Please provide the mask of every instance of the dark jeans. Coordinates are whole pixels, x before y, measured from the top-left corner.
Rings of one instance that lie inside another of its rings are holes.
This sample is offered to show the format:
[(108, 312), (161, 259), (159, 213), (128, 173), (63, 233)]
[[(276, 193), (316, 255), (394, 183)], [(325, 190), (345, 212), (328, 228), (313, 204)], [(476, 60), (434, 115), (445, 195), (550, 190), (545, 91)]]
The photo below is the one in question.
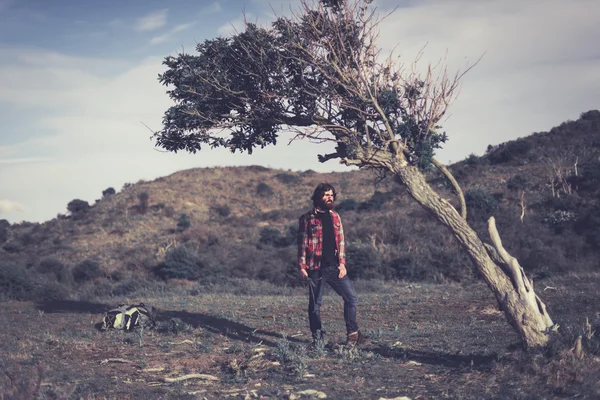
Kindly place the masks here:
[(346, 274), (342, 279), (338, 278), (339, 270), (336, 266), (322, 266), (320, 271), (308, 271), (309, 277), (314, 283), (314, 287), (309, 285), (309, 306), (308, 310), (310, 329), (314, 339), (319, 331), (323, 332), (322, 324), (320, 316), (320, 308), (322, 303), (323, 291), (323, 285), (326, 281), (344, 301), (344, 316), (347, 334), (358, 331), (358, 327), (356, 319), (356, 311), (358, 298), (354, 288), (352, 282)]

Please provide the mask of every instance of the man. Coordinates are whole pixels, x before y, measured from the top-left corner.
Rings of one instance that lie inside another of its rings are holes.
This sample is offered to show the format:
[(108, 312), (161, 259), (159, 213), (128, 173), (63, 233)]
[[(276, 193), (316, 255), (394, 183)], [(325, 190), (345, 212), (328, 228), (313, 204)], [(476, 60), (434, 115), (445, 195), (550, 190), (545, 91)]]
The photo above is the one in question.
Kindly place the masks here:
[(345, 253), (344, 233), (340, 217), (333, 209), (336, 198), (335, 188), (329, 183), (320, 183), (313, 192), (312, 198), (314, 209), (300, 217), (298, 233), (298, 263), (300, 279), (309, 281), (309, 323), (313, 341), (324, 340), (324, 333), (320, 316), (320, 309), (322, 301), (323, 283), (327, 282), (344, 300), (344, 316), (347, 334), (347, 344), (354, 345), (364, 342), (364, 338), (359, 330), (356, 319), (357, 296), (352, 283), (347, 275)]

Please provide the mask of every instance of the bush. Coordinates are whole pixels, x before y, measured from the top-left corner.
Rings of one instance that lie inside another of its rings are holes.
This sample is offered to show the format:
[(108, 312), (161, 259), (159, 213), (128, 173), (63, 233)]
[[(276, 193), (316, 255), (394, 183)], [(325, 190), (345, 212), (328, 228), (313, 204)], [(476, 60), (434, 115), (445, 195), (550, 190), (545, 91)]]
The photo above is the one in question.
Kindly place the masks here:
[(465, 164), (470, 165), (477, 165), (482, 163), (482, 158), (481, 158), (476, 155), (472, 153), (465, 159)]
[(259, 241), (261, 244), (270, 245), (276, 247), (286, 247), (291, 245), (296, 242), (297, 234), (297, 227), (293, 226), (288, 227), (285, 237), (282, 235), (279, 229), (271, 227), (264, 227), (260, 232), (260, 237)]
[(206, 267), (205, 263), (201, 260), (196, 252), (188, 248), (184, 245), (180, 245), (173, 248), (170, 248), (165, 257), (164, 261), (156, 267), (155, 272), (161, 279), (178, 279), (197, 280), (201, 278)]
[(28, 300), (35, 289), (36, 283), (30, 274), (22, 266), (7, 262), (0, 262), (0, 298), (5, 299), (24, 300)]
[(528, 184), (528, 180), (526, 176), (519, 174), (517, 174), (508, 179), (506, 183), (507, 188), (510, 190), (515, 191), (522, 190), (526, 188)]
[(112, 187), (110, 187), (102, 191), (102, 194), (103, 198), (106, 198), (111, 196), (115, 194), (116, 192), (114, 188)]
[(279, 180), (282, 183), (287, 185), (298, 184), (301, 180), (298, 176), (287, 173), (280, 173), (276, 175), (275, 174), (275, 178)]
[(354, 199), (349, 198), (343, 200), (338, 204), (335, 206), (336, 211), (349, 211), (354, 210), (357, 208), (358, 204), (356, 200)]
[(386, 270), (386, 278), (391, 279), (389, 278), (411, 281), (420, 281), (425, 279), (427, 274), (425, 268), (416, 265), (412, 257), (408, 255), (396, 258), (389, 263), (389, 272)]
[(103, 276), (103, 272), (98, 261), (92, 259), (88, 259), (75, 266), (72, 273), (74, 279), (76, 283), (81, 283), (89, 281), (99, 277)]
[(382, 278), (381, 271), (382, 261), (381, 256), (377, 250), (371, 245), (358, 244), (354, 245), (348, 245), (346, 249), (347, 267), (349, 276), (354, 279), (355, 278), (368, 279)]
[(228, 204), (219, 204), (212, 207), (211, 206), (211, 211), (219, 216), (224, 218), (228, 217), (231, 213), (231, 210)]
[(499, 204), (495, 197), (494, 197), (482, 189), (470, 189), (465, 194), (465, 201), (469, 216), (476, 220), (487, 220), (492, 214), (498, 210)]
[(36, 269), (40, 274), (44, 274), (53, 275), (56, 280), (61, 283), (66, 284), (70, 284), (74, 281), (72, 273), (68, 267), (63, 264), (60, 260), (51, 257), (41, 260)]
[(68, 203), (67, 208), (67, 209), (75, 219), (81, 218), (82, 217), (89, 211), (90, 207), (89, 203), (86, 201), (78, 199), (75, 199)]
[(524, 139), (520, 139), (518, 140), (512, 141), (500, 146), (496, 149), (489, 153), (488, 158), (491, 164), (496, 164), (505, 163), (513, 160), (520, 156), (526, 155), (532, 148), (532, 144), (528, 140)]
[(32, 295), (33, 299), (38, 302), (54, 301), (59, 300), (66, 300), (69, 296), (69, 292), (67, 288), (59, 284), (54, 282), (50, 282), (43, 285), (37, 288)]
[(263, 182), (262, 182), (257, 185), (256, 192), (258, 196), (263, 197), (269, 197), (273, 195), (274, 193), (273, 189), (267, 184)]
[(177, 226), (179, 231), (183, 231), (187, 229), (191, 226), (191, 223), (189, 218), (186, 213), (181, 213), (177, 223)]

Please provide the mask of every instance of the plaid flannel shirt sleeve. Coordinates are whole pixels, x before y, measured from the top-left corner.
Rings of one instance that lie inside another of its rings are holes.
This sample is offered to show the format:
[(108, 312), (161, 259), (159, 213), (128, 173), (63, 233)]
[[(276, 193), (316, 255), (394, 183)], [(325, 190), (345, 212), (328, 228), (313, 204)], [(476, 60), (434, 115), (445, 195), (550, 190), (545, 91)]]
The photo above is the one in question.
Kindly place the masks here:
[(298, 248), (298, 269), (308, 269), (307, 261), (306, 260), (308, 244), (307, 225), (307, 221), (304, 215), (299, 220), (297, 240)]

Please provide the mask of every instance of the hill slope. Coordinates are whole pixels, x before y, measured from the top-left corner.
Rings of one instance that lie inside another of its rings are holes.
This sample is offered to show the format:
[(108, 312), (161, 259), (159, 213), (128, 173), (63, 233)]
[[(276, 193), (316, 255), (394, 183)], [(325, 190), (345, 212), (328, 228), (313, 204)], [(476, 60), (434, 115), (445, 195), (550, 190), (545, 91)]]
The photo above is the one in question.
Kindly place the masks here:
[[(356, 278), (375, 278), (442, 281), (476, 278), (470, 262), (447, 231), (409, 198), (404, 189), (389, 178), (379, 181), (371, 171), (320, 174), (312, 171), (294, 172), (252, 166), (185, 170), (152, 181), (126, 185), (117, 193), (108, 189), (92, 207), (81, 201), (70, 202), (70, 214), (44, 223), (0, 224), (0, 284), (8, 296), (14, 298), (79, 296), (84, 297), (111, 294), (131, 294), (145, 285), (166, 279), (184, 284), (188, 280), (216, 283), (232, 278), (266, 280), (279, 285), (293, 283), (295, 275), (295, 226), (298, 216), (312, 207), (309, 198), (318, 182), (329, 181), (337, 187), (339, 196), (337, 207), (344, 220), (348, 244), (349, 272)], [(579, 120), (566, 122), (551, 130), (491, 147), (483, 157), (472, 156), (449, 167), (465, 191), (470, 224), (486, 238), (485, 219), (494, 214), (506, 247), (517, 257), (528, 272), (538, 278), (568, 271), (597, 271), (600, 245), (600, 111), (588, 111)], [(427, 177), (440, 195), (458, 204), (443, 177), (430, 170)]]

